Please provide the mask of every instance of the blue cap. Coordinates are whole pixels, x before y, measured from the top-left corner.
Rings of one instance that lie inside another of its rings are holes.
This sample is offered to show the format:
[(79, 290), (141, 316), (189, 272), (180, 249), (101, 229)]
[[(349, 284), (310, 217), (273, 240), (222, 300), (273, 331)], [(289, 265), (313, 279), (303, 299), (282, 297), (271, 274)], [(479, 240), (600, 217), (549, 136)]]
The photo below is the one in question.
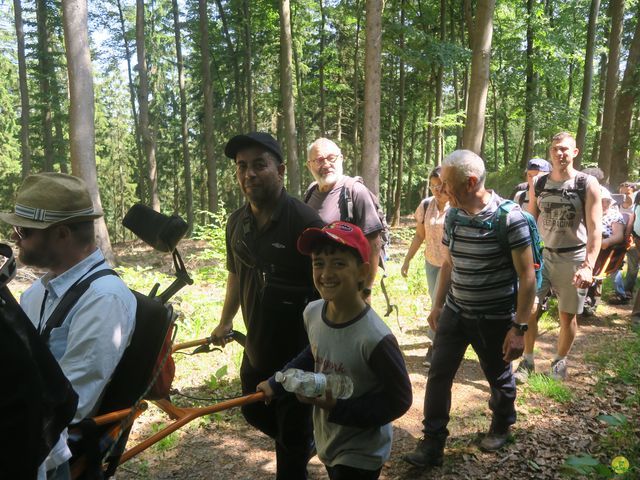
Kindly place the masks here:
[(551, 172), (551, 166), (549, 162), (543, 159), (537, 158), (529, 159), (526, 170), (536, 170), (544, 172)]

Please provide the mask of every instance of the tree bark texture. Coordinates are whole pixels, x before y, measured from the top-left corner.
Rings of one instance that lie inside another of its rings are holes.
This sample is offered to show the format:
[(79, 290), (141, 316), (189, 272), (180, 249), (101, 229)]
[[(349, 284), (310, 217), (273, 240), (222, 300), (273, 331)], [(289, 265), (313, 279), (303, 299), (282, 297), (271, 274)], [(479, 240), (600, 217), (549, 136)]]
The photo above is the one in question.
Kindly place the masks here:
[(213, 93), (210, 64), (209, 42), (207, 0), (199, 0), (199, 20), (201, 62), (202, 88), (204, 100), (203, 139), (205, 150), (205, 161), (207, 176), (207, 204), (209, 212), (216, 212), (218, 207), (218, 197), (216, 163), (214, 129), (214, 108)]
[(25, 40), (24, 27), (22, 15), (22, 8), (20, 0), (13, 0), (17, 47), (20, 100), (21, 105), (20, 124), (21, 171), (22, 178), (26, 177), (31, 172), (31, 152), (29, 142), (29, 129), (30, 111), (25, 54)]
[(604, 98), (604, 102), (601, 135), (600, 136), (600, 149), (598, 161), (598, 165), (604, 173), (605, 184), (608, 181), (611, 168), (611, 159), (616, 112), (616, 95), (619, 79), (618, 75), (624, 11), (624, 0), (611, 0), (609, 6), (609, 14), (611, 21), (611, 28), (608, 41), (608, 59)]
[(574, 166), (579, 169), (580, 168), (586, 143), (586, 136), (589, 119), (593, 73), (593, 60), (595, 49), (595, 36), (600, 4), (600, 0), (592, 0), (590, 8), (589, 18), (586, 43), (582, 92), (576, 139), (577, 148), (580, 150), (578, 156), (574, 161)]
[[(95, 141), (94, 104), (93, 78), (90, 54), (87, 15), (87, 5), (86, 0), (63, 0), (62, 5), (64, 34), (66, 51), (70, 101), (69, 124), (69, 135), (72, 171), (74, 175), (83, 179), (87, 185), (94, 205), (97, 209), (102, 210), (102, 205), (97, 180), (97, 173), (95, 159)], [(100, 217), (95, 223), (96, 227), (96, 241), (106, 258), (114, 265), (115, 260), (104, 218)]]
[(638, 69), (640, 62), (640, 22), (637, 22), (632, 43), (629, 52), (623, 78), (617, 98), (617, 103), (611, 161), (610, 185), (615, 189), (622, 182), (627, 180), (629, 171), (628, 159), (631, 123), (634, 106), (638, 95), (636, 90), (640, 76)]
[[(404, 167), (404, 134), (406, 117), (405, 104), (405, 86), (406, 80), (404, 59), (400, 55), (399, 64), (399, 75), (398, 110), (397, 157), (396, 185), (394, 199), (394, 208), (391, 223), (394, 226), (398, 226), (400, 221), (400, 215), (402, 195), (402, 191)], [(401, 30), (399, 42), (399, 52), (403, 52), (404, 48), (405, 4), (405, 0), (400, 0), (400, 24)]]
[(469, 91), (469, 98), (466, 122), (463, 135), (463, 148), (470, 150), (477, 154), (480, 154), (485, 125), (485, 113), (489, 82), (492, 35), (493, 31), (493, 15), (495, 7), (495, 0), (478, 0), (474, 30), (475, 37), (473, 41), (471, 75)]
[(286, 150), (287, 178), (288, 192), (299, 198), (301, 189), (300, 167), (298, 162), (297, 147), (297, 138), (294, 102), (294, 93), (292, 77), (292, 37), (290, 4), (289, 0), (280, 0), (280, 86), (283, 109), (284, 130)]
[(155, 139), (151, 130), (149, 114), (149, 102), (148, 97), (149, 93), (148, 74), (146, 60), (145, 35), (145, 9), (143, 0), (136, 0), (136, 38), (139, 84), (139, 120), (140, 128), (147, 164), (148, 197), (151, 207), (156, 211), (160, 212), (160, 204), (157, 181), (157, 173), (156, 150)]
[(193, 228), (194, 220), (193, 195), (192, 185), (191, 164), (189, 145), (189, 135), (187, 111), (187, 103), (185, 87), (184, 62), (182, 52), (181, 33), (179, 13), (177, 0), (172, 0), (172, 6), (174, 22), (174, 29), (176, 53), (176, 58), (178, 74), (178, 82), (180, 103), (181, 136), (182, 152), (183, 174), (185, 205), (187, 216), (187, 222), (189, 226), (187, 235), (190, 235)]
[(366, 15), (365, 68), (364, 116), (363, 125), (362, 176), (365, 184), (375, 195), (379, 196), (380, 133), (381, 72), (382, 18), (383, 0), (366, 0)]
[(522, 168), (525, 169), (529, 159), (533, 158), (534, 146), (534, 132), (535, 122), (534, 113), (535, 97), (537, 89), (537, 77), (534, 68), (534, 30), (533, 26), (534, 6), (534, 0), (527, 0), (527, 25), (526, 70), (525, 109), (524, 143), (522, 155), (520, 163)]
[(49, 19), (45, 0), (36, 0), (36, 16), (38, 44), (37, 53), (38, 59), (40, 99), (40, 110), (42, 126), (42, 135), (44, 160), (43, 171), (52, 171), (54, 162), (53, 129), (51, 99), (51, 92), (50, 77), (53, 73), (52, 57), (49, 45)]

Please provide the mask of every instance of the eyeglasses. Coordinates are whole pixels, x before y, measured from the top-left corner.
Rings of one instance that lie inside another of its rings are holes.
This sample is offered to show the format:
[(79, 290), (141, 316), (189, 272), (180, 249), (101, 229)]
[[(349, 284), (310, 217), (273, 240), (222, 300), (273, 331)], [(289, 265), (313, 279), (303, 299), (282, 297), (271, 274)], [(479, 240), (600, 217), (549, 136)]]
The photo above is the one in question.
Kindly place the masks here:
[(14, 226), (13, 229), (16, 235), (22, 240), (26, 238), (32, 233), (34, 229), (25, 227)]
[(429, 189), (433, 191), (441, 191), (443, 188), (443, 184), (438, 184), (440, 185), (429, 185)]
[(338, 159), (342, 158), (342, 154), (332, 154), (324, 157), (320, 156), (310, 160), (311, 163), (315, 163), (317, 165), (321, 165), (326, 161), (332, 164), (336, 163)]

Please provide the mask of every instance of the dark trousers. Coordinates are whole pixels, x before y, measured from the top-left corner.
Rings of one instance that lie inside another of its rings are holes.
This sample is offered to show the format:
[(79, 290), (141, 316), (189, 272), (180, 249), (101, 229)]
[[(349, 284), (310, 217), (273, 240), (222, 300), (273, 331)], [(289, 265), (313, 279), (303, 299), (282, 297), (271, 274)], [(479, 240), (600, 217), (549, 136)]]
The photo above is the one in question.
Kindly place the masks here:
[(424, 410), (423, 431), (426, 436), (443, 443), (449, 434), (447, 427), (450, 417), (452, 383), (467, 348), (470, 343), (479, 357), (480, 365), (490, 386), (491, 394), (489, 406), (493, 414), (491, 428), (494, 433), (504, 433), (516, 420), (516, 413), (514, 405), (516, 394), (515, 380), (512, 373), (511, 364), (503, 360), (502, 346), (507, 332), (510, 327), (510, 320), (498, 320), (482, 318), (466, 318), (453, 311), (449, 306), (445, 306), (439, 319), (433, 347), (433, 355), (429, 371), (425, 397)]
[[(268, 406), (261, 402), (243, 406), (241, 410), (247, 422), (275, 440), (275, 445), (277, 465), (277, 480), (302, 480), (307, 478), (307, 465), (314, 445), (313, 440), (312, 411), (311, 406), (300, 403), (293, 394), (287, 394), (283, 397), (273, 400)], [(255, 393), (257, 384), (270, 377), (273, 373), (260, 371), (252, 367), (245, 354), (243, 357), (240, 374), (243, 394)]]
[(331, 466), (325, 465), (330, 480), (378, 480), (381, 470), (381, 468), (374, 471), (357, 468), (344, 465), (339, 465)]

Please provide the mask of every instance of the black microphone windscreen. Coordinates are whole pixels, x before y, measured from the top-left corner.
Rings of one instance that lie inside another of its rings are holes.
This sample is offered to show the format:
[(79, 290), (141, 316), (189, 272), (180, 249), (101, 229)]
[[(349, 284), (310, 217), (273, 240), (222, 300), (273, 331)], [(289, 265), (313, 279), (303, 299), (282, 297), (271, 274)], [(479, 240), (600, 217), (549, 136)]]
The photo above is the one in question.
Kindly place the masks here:
[(145, 205), (139, 203), (132, 206), (123, 219), (122, 224), (146, 243), (158, 251), (167, 252), (173, 251), (178, 243), (186, 233), (188, 229), (188, 224), (180, 217), (176, 215), (168, 216), (155, 211), (151, 208)]

